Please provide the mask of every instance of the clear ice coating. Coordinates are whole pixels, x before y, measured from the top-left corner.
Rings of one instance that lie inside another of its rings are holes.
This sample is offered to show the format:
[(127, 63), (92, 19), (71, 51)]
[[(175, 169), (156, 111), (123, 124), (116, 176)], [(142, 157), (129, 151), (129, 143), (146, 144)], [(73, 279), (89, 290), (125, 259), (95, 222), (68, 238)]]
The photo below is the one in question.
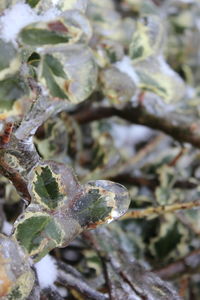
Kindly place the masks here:
[(20, 247), (15, 240), (0, 234), (0, 297), (2, 300), (11, 299), (15, 299), (16, 291), (18, 294), (18, 299), (22, 300), (27, 298), (32, 289), (34, 283), (35, 277), (30, 265), (30, 261), (27, 258), (27, 256)]
[(101, 193), (103, 197), (105, 194), (106, 204), (107, 206), (112, 208), (110, 212), (109, 217), (107, 221), (107, 223), (109, 223), (114, 220), (120, 217), (124, 214), (125, 214), (130, 204), (130, 199), (128, 191), (123, 185), (111, 181), (105, 180), (95, 180), (97, 181), (92, 181), (88, 182), (88, 185), (93, 187), (100, 188), (100, 193)]

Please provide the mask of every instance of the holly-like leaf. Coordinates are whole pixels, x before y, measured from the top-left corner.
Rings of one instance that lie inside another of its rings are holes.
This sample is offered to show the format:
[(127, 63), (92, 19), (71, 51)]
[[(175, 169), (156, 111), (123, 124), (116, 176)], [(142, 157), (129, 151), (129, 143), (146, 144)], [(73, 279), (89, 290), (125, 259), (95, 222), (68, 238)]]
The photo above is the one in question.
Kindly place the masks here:
[(99, 225), (99, 224), (108, 223), (115, 219), (124, 214), (127, 209), (129, 205), (130, 201), (127, 190), (122, 186), (113, 182), (102, 180), (98, 180), (96, 181), (92, 181), (84, 186), (84, 192), (80, 196), (80, 197), (74, 204), (71, 208), (71, 212), (74, 218), (79, 222), (82, 227), (93, 228)]
[(15, 231), (14, 235), (19, 244), (26, 249), (30, 256), (34, 256), (35, 259), (38, 259), (42, 257), (46, 254), (52, 249), (62, 244), (63, 233), (59, 225), (54, 220), (51, 216), (45, 213), (37, 212), (33, 213), (29, 212), (25, 213), (23, 219), (18, 221), (15, 225)]
[(51, 210), (56, 208), (60, 205), (60, 201), (62, 201), (65, 196), (62, 190), (62, 185), (61, 187), (60, 179), (58, 175), (54, 173), (50, 166), (46, 165), (47, 166), (40, 166), (35, 168), (34, 171), (33, 180), (30, 186), (30, 191), (34, 196), (36, 202), (47, 208)]

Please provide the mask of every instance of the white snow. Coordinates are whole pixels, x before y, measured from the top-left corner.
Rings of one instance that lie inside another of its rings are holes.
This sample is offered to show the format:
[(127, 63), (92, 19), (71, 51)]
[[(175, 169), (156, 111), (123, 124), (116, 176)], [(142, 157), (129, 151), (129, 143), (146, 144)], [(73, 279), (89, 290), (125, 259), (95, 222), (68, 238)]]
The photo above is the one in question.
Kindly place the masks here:
[(45, 288), (51, 286), (51, 287), (54, 286), (54, 282), (55, 282), (57, 278), (58, 272), (57, 268), (56, 263), (53, 257), (48, 254), (37, 263), (35, 265), (39, 282), (41, 288)]
[(11, 235), (13, 227), (9, 222), (5, 221), (3, 223), (2, 233), (6, 234), (7, 236)]
[(62, 297), (67, 297), (68, 296), (68, 292), (66, 288), (62, 287), (57, 287), (57, 290)]
[(140, 125), (129, 125), (117, 124), (113, 124), (111, 133), (114, 139), (116, 147), (120, 148), (119, 149), (123, 148), (124, 145), (126, 145), (126, 152), (132, 155), (135, 153), (135, 145), (139, 143), (146, 140), (148, 138), (153, 134), (152, 130), (144, 126)]
[(4, 11), (4, 13), (0, 18), (0, 37), (4, 39), (7, 42), (11, 41), (11, 42), (15, 43), (18, 34), (21, 30), (24, 27), (31, 23), (42, 21), (48, 21), (53, 19), (59, 15), (61, 13), (56, 8), (52, 8), (47, 11), (43, 14), (42, 15), (38, 15), (29, 5), (22, 2), (14, 5)]
[(60, 0), (52, 0), (53, 5), (57, 5), (58, 4)]
[(139, 81), (138, 75), (136, 73), (132, 64), (132, 62), (129, 56), (124, 56), (122, 60), (117, 62), (116, 64), (115, 62), (115, 67), (119, 69), (122, 72), (126, 74), (132, 79), (135, 84), (137, 84)]

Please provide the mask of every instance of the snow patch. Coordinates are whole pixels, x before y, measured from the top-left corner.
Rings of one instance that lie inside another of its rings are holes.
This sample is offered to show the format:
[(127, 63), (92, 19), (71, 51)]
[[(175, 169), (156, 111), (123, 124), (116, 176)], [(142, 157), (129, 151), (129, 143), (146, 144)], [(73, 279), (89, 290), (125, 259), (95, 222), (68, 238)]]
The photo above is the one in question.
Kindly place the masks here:
[(55, 5), (59, 4), (59, 1), (61, 0), (52, 0), (53, 5)]
[(113, 124), (111, 134), (113, 137), (117, 148), (122, 149), (126, 144), (126, 152), (132, 155), (135, 153), (135, 146), (139, 143), (145, 141), (153, 135), (153, 130), (141, 125), (131, 125)]
[(57, 268), (56, 263), (53, 257), (49, 255), (47, 255), (34, 265), (36, 269), (39, 282), (41, 288), (45, 288), (51, 286), (51, 287), (54, 286), (54, 282), (55, 282), (57, 278), (58, 272)]
[(48, 21), (53, 19), (59, 15), (60, 11), (55, 8), (52, 8), (47, 11), (43, 14), (42, 15), (38, 15), (29, 5), (22, 2), (16, 4), (9, 8), (5, 10), (3, 15), (0, 18), (0, 37), (6, 41), (7, 42), (11, 42), (15, 43), (18, 33), (20, 32), (22, 28), (32, 23), (42, 21)]
[(139, 82), (139, 78), (133, 67), (132, 62), (129, 56), (124, 56), (122, 60), (117, 62), (116, 64), (115, 62), (115, 67), (122, 72), (126, 74), (132, 79), (135, 84), (137, 84)]
[(11, 235), (13, 227), (12, 224), (8, 223), (10, 222), (5, 221), (3, 222), (2, 233), (3, 233), (8, 236)]
[(68, 296), (68, 292), (66, 288), (62, 287), (58, 287), (57, 290), (62, 297), (67, 297)]

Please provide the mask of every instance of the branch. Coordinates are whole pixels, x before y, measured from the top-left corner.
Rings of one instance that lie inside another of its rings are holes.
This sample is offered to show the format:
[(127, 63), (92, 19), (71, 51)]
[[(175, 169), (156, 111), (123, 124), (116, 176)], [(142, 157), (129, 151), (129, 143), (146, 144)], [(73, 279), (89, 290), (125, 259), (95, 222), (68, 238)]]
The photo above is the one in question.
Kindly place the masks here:
[(122, 218), (121, 216), (121, 220), (124, 220), (132, 218), (141, 218), (148, 217), (148, 216), (156, 214), (157, 215), (168, 213), (180, 210), (184, 210), (193, 208), (198, 207), (200, 207), (200, 201), (198, 200), (199, 201), (186, 202), (180, 203), (176, 203), (169, 205), (164, 206), (150, 207), (142, 209), (137, 209), (129, 210)]
[(173, 123), (173, 120), (168, 116), (157, 116), (147, 111), (144, 106), (139, 105), (136, 107), (129, 105), (120, 110), (114, 107), (105, 107), (91, 108), (87, 107), (72, 113), (75, 119), (81, 124), (88, 123), (94, 121), (112, 117), (117, 116), (132, 123), (146, 126), (155, 130), (159, 130), (172, 137), (178, 141), (182, 143), (184, 142), (189, 143), (198, 148), (200, 148), (200, 136), (199, 131), (194, 124)]
[(75, 277), (60, 270), (59, 272), (59, 276), (57, 280), (57, 282), (68, 287), (76, 290), (80, 292), (83, 296), (87, 297), (87, 299), (100, 300), (108, 300), (108, 295), (101, 293), (91, 288), (87, 283), (80, 279)]
[[(155, 190), (155, 189), (159, 184), (158, 176), (156, 176), (152, 178), (137, 176), (131, 176), (128, 172), (126, 173), (120, 174), (113, 177), (110, 177), (109, 179), (116, 182), (120, 182), (122, 184), (129, 184), (134, 185), (140, 187), (146, 186), (147, 187), (153, 191)], [(192, 189), (196, 188), (198, 184), (190, 181), (188, 180), (181, 180), (183, 181), (177, 180), (174, 184), (174, 188), (188, 189)]]
[(141, 161), (144, 157), (151, 153), (159, 144), (163, 139), (164, 136), (161, 134), (159, 135), (158, 135), (153, 139), (144, 147), (140, 150), (132, 157), (123, 163), (118, 164), (114, 167), (111, 168), (107, 170), (102, 169), (98, 170), (98, 169), (91, 172), (86, 176), (82, 178), (82, 182), (87, 182), (87, 181), (96, 179), (100, 178), (105, 179), (109, 179), (116, 176), (116, 174), (120, 174), (124, 173), (127, 169)]
[(193, 273), (200, 270), (200, 249), (198, 249), (193, 251), (184, 257), (160, 269), (152, 271), (164, 279), (169, 279), (180, 278), (181, 275), (184, 275)]

